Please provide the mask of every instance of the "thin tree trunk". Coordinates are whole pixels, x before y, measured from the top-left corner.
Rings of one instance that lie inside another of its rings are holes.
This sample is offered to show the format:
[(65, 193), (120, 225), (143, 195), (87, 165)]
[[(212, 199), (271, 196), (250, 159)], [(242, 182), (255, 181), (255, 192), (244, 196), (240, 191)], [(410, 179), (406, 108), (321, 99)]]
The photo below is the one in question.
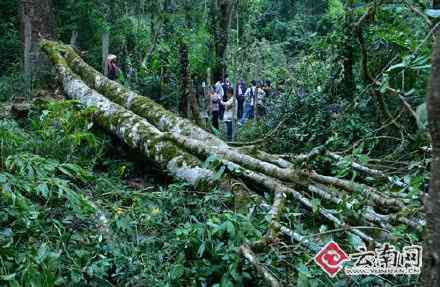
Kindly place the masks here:
[(190, 108), (191, 86), (191, 80), (190, 76), (189, 65), (188, 52), (186, 44), (181, 40), (179, 44), (179, 53), (180, 75), (180, 97), (179, 110), (182, 115), (187, 118), (190, 118)]
[(24, 71), (24, 75), (25, 89), (26, 97), (30, 97), (32, 93), (32, 59), (31, 61), (32, 54), (31, 56), (32, 48), (32, 27), (31, 18), (27, 15), (23, 15), (24, 29), (24, 68), (23, 66)]
[(103, 72), (106, 77), (108, 74), (108, 67), (106, 63), (106, 60), (109, 54), (109, 49), (110, 35), (109, 31), (105, 31), (102, 35), (101, 42), (102, 40), (102, 62)]

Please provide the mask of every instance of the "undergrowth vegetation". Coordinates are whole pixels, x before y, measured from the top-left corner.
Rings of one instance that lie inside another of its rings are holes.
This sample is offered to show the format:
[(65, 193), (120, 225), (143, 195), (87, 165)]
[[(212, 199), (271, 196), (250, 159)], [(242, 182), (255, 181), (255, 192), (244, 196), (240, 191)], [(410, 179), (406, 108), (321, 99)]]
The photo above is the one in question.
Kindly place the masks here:
[[(254, 198), (249, 206), (255, 206), (250, 213), (234, 213), (234, 195), (217, 190), (202, 194), (186, 184), (177, 182), (166, 186), (158, 185), (153, 176), (142, 173), (142, 178), (137, 178), (143, 162), (126, 162), (120, 154), (114, 155), (115, 149), (110, 138), (94, 127), (91, 121), (91, 110), (80, 111), (75, 101), (52, 102), (32, 113), (29, 119), (18, 123), (7, 118), (0, 121), (1, 173), (0, 281), (9, 286), (262, 286), (260, 281), (252, 275), (252, 267), (241, 259), (236, 250), (242, 245), (259, 239), (268, 227), (267, 206), (262, 199)], [(331, 279), (323, 274), (316, 265), (311, 264), (314, 254), (293, 242), (275, 241), (266, 248), (260, 261), (286, 285), (309, 286), (346, 286), (348, 280), (341, 277)], [(331, 231), (328, 225), (321, 223), (319, 212), (320, 200), (315, 198), (311, 214), (299, 205), (287, 207), (282, 217), (282, 223), (296, 232), (318, 234), (321, 241), (336, 239), (347, 250), (353, 251), (363, 244), (361, 239), (352, 234)], [(419, 241), (417, 234), (407, 232), (403, 225), (393, 230), (394, 240), (390, 242), (398, 246)], [(373, 284), (397, 284), (396, 278), (354, 277), (350, 280), (355, 285), (367, 286)], [(420, 177), (411, 186), (416, 197), (421, 187)], [(349, 212), (343, 206), (334, 206), (334, 213)], [(351, 196), (346, 198), (354, 207), (360, 198)], [(415, 279), (402, 277), (399, 282), (408, 284)], [(342, 177), (346, 167), (335, 167)], [(264, 198), (269, 202), (271, 195), (265, 193)], [(363, 214), (354, 214), (359, 219)], [(313, 245), (314, 236), (309, 237)], [(350, 212), (356, 213), (356, 207)]]

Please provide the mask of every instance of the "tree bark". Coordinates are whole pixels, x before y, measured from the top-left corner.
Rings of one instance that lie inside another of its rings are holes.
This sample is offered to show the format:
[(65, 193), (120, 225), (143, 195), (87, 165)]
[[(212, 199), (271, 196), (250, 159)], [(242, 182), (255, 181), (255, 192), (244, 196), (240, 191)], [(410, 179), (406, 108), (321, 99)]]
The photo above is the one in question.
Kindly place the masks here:
[(110, 35), (110, 33), (109, 31), (105, 31), (102, 35), (101, 37), (102, 49), (102, 64), (103, 74), (106, 76), (108, 76), (108, 66), (106, 62), (107, 58), (109, 54)]
[[(427, 221), (427, 238), (425, 238), (425, 246), (423, 262), (423, 280), (424, 286), (440, 286), (440, 32), (436, 31), (435, 41), (432, 53), (432, 71), (430, 83), (430, 90), (428, 93), (427, 103), (429, 128), (432, 141), (432, 146), (431, 181), (429, 191), (424, 201)], [(433, 9), (440, 9), (440, 1), (436, 0), (433, 3)]]
[(77, 30), (73, 30), (71, 36), (70, 41), (70, 45), (74, 48), (78, 48), (78, 43), (77, 45), (78, 37), (79, 35)]
[(31, 96), (33, 83), (44, 79), (47, 75), (47, 70), (48, 62), (44, 54), (40, 52), (39, 43), (40, 39), (45, 38), (50, 39), (54, 39), (54, 19), (51, 0), (21, 0), (19, 4), (20, 16), (20, 25), (22, 45), (24, 50), (24, 61), (23, 66), (25, 82), (25, 88), (27, 96)]

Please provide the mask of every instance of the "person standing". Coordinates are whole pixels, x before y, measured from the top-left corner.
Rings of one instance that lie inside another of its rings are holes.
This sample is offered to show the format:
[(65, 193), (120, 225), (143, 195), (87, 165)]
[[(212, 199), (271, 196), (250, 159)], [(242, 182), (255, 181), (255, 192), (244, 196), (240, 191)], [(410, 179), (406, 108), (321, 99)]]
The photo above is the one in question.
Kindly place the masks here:
[(230, 143), (233, 139), (233, 124), (234, 118), (235, 102), (233, 93), (233, 89), (232, 87), (228, 87), (226, 91), (226, 101), (221, 101), (221, 103), (224, 107), (224, 116), (223, 120), (224, 120), (226, 127), (227, 135), (227, 139)]
[[(215, 91), (219, 96), (221, 100), (225, 98), (225, 91), (223, 87), (223, 83), (221, 81), (217, 81), (215, 85)], [(222, 105), (220, 105), (219, 110), (219, 119), (222, 120), (224, 109)]]
[(114, 80), (113, 81), (117, 79), (117, 74), (119, 70), (116, 63), (117, 57), (116, 55), (111, 54), (107, 56), (106, 64), (107, 76), (110, 80)]
[(255, 114), (255, 118), (259, 118), (265, 115), (265, 101), (266, 93), (263, 86), (263, 82), (260, 81), (257, 83), (255, 107), (254, 110)]
[(257, 89), (257, 83), (254, 79), (251, 83), (252, 86), (246, 90), (244, 97), (244, 113), (241, 119), (240, 120), (240, 124), (243, 125), (247, 120), (255, 118), (254, 117), (254, 107), (256, 103)]
[(266, 98), (270, 98), (272, 94), (272, 85), (270, 80), (266, 80), (264, 85), (263, 90), (264, 90), (266, 95), (265, 94)]
[(219, 129), (219, 112), (221, 99), (219, 95), (213, 90), (215, 89), (210, 88), (208, 92), (208, 94), (210, 101), (210, 106), (212, 121), (212, 126), (217, 129)]
[(246, 91), (246, 89), (244, 83), (243, 84), (242, 80), (237, 80), (237, 83), (235, 92), (237, 103), (237, 115), (238, 119), (241, 119), (243, 117), (244, 109), (244, 95)]

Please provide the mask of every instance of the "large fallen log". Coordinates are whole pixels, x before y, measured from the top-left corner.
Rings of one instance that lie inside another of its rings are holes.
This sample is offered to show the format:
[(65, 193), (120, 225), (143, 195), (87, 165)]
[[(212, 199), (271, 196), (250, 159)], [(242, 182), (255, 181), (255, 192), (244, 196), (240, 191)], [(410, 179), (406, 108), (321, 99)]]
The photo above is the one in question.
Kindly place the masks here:
[(214, 181), (214, 175), (212, 171), (207, 169), (201, 168), (201, 163), (198, 158), (184, 151), (164, 138), (164, 134), (150, 124), (147, 120), (116, 104), (89, 87), (74, 73), (71, 70), (57, 49), (53, 49), (51, 42), (43, 41), (41, 46), (55, 66), (63, 84), (65, 94), (78, 101), (86, 107), (91, 107), (96, 109), (95, 116), (100, 125), (112, 132), (127, 144), (132, 147), (141, 151), (147, 158), (155, 163), (163, 170), (167, 171), (170, 175), (183, 180), (198, 187), (211, 185)]
[[(237, 162), (232, 158), (240, 160), (239, 165), (243, 160), (257, 170), (275, 170), (282, 180), (289, 179), (295, 176), (298, 172), (283, 159), (258, 151), (258, 160), (250, 157), (243, 159), (244, 153), (227, 145), (224, 141), (198, 126), (189, 120), (178, 116), (147, 97), (141, 96), (125, 87), (117, 82), (110, 80), (85, 62), (75, 51), (72, 47), (57, 42), (49, 41), (45, 41), (44, 44), (48, 50), (57, 51), (61, 53), (66, 62), (73, 71), (80, 76), (83, 81), (90, 87), (102, 94), (110, 100), (125, 107), (145, 119), (161, 131), (171, 133), (176, 138), (187, 137), (194, 140), (202, 142), (204, 147), (210, 146), (215, 147), (231, 160)], [(280, 165), (286, 170), (276, 170)], [(271, 158), (271, 161), (266, 161), (267, 158)]]
[[(225, 142), (189, 121), (172, 113), (150, 99), (140, 96), (114, 81), (109, 80), (83, 61), (71, 47), (51, 41), (42, 41), (42, 47), (54, 64), (63, 84), (66, 95), (81, 102), (84, 106), (96, 108), (96, 119), (100, 125), (119, 137), (130, 146), (139, 150), (144, 156), (174, 177), (182, 179), (199, 188), (212, 186), (214, 182), (219, 181), (222, 188), (231, 190), (235, 188), (249, 191), (247, 184), (275, 195), (271, 215), (274, 220), (267, 233), (277, 237), (278, 231), (275, 227), (281, 224), (281, 206), (288, 203), (284, 197), (284, 193), (308, 211), (313, 210), (309, 190), (318, 195), (327, 202), (345, 206), (346, 209), (351, 209), (351, 205), (345, 204), (328, 186), (362, 195), (366, 200), (361, 204), (365, 207), (374, 206), (389, 211), (403, 209), (405, 206), (403, 202), (393, 198), (389, 198), (367, 186), (345, 180), (318, 174), (312, 171), (297, 169), (293, 163), (254, 148), (243, 147), (239, 148), (230, 147)], [(373, 241), (372, 236), (349, 226), (350, 219), (341, 214), (336, 216), (323, 205), (318, 211), (322, 219), (332, 222), (337, 227), (345, 228), (367, 242)], [(414, 222), (410, 220), (403, 220), (402, 216), (374, 213), (372, 208), (368, 211), (368, 218), (370, 222), (389, 229), (394, 222), (414, 226)], [(203, 160), (215, 155), (224, 166), (233, 167), (218, 180), (212, 171), (203, 167)], [(317, 182), (321, 184), (319, 188), (315, 187)], [(231, 180), (238, 180), (232, 184)]]
[(91, 88), (104, 95), (112, 101), (132, 111), (136, 114), (144, 118), (153, 125), (163, 132), (173, 132), (178, 134), (214, 144), (218, 146), (224, 146), (226, 143), (214, 135), (194, 124), (190, 120), (177, 116), (149, 98), (141, 96), (115, 81), (110, 80), (85, 62), (75, 51), (72, 47), (57, 42), (45, 40), (44, 44), (46, 51), (56, 51), (60, 53), (70, 68), (75, 73)]
[[(352, 218), (332, 211), (332, 207), (326, 208), (325, 204), (342, 206), (346, 210), (353, 209), (353, 204), (344, 201), (346, 196), (361, 196), (364, 200), (360, 203), (365, 218), (372, 226), (377, 225), (386, 230), (391, 229), (393, 224), (403, 224), (415, 228), (419, 223), (399, 214), (388, 213), (406, 208), (403, 201), (386, 196), (378, 191), (365, 185), (342, 179), (321, 175), (315, 172), (295, 168), (295, 161), (290, 162), (278, 156), (269, 154), (252, 147), (235, 148), (189, 121), (172, 113), (150, 99), (140, 96), (117, 83), (109, 80), (86, 63), (68, 46), (50, 41), (42, 41), (42, 49), (54, 64), (67, 96), (77, 100), (86, 107), (94, 107), (96, 120), (102, 127), (120, 138), (129, 146), (136, 149), (150, 161), (172, 176), (183, 180), (200, 189), (206, 190), (216, 184), (225, 190), (230, 190), (236, 194), (249, 194), (249, 187), (255, 191), (265, 191), (273, 195), (273, 200), (268, 216), (272, 219), (265, 236), (254, 244), (242, 246), (239, 251), (272, 286), (278, 286), (276, 278), (259, 263), (252, 248), (264, 245), (279, 236), (286, 236), (313, 251), (318, 248), (307, 237), (287, 228), (283, 224), (283, 207), (295, 202), (310, 215), (313, 210), (312, 195), (318, 195), (323, 201), (317, 212), (322, 219), (331, 223), (336, 227), (356, 235), (365, 242), (374, 242), (372, 235), (350, 225)], [(212, 170), (204, 167), (204, 160), (213, 156), (217, 157), (220, 163), (225, 167), (226, 173), (219, 179)], [(382, 210), (388, 211), (382, 215)]]
[(398, 209), (403, 208), (404, 204), (398, 200), (388, 198), (377, 194), (371, 189), (365, 186), (330, 177), (321, 176), (315, 172), (309, 172), (297, 169), (294, 165), (278, 156), (268, 154), (260, 150), (245, 148), (239, 149), (228, 146), (225, 142), (186, 119), (182, 118), (167, 110), (150, 99), (137, 94), (118, 83), (107, 78), (90, 66), (69, 46), (57, 42), (45, 41), (46, 49), (59, 52), (69, 66), (86, 84), (99, 92), (109, 99), (123, 106), (144, 118), (152, 125), (162, 132), (166, 132), (170, 140), (174, 141), (185, 149), (202, 158), (206, 158), (210, 155), (214, 155), (242, 166), (247, 169), (263, 173), (277, 179), (307, 186), (307, 181), (316, 181), (326, 184), (339, 186), (348, 191), (358, 190), (369, 196), (376, 204), (393, 206)]

